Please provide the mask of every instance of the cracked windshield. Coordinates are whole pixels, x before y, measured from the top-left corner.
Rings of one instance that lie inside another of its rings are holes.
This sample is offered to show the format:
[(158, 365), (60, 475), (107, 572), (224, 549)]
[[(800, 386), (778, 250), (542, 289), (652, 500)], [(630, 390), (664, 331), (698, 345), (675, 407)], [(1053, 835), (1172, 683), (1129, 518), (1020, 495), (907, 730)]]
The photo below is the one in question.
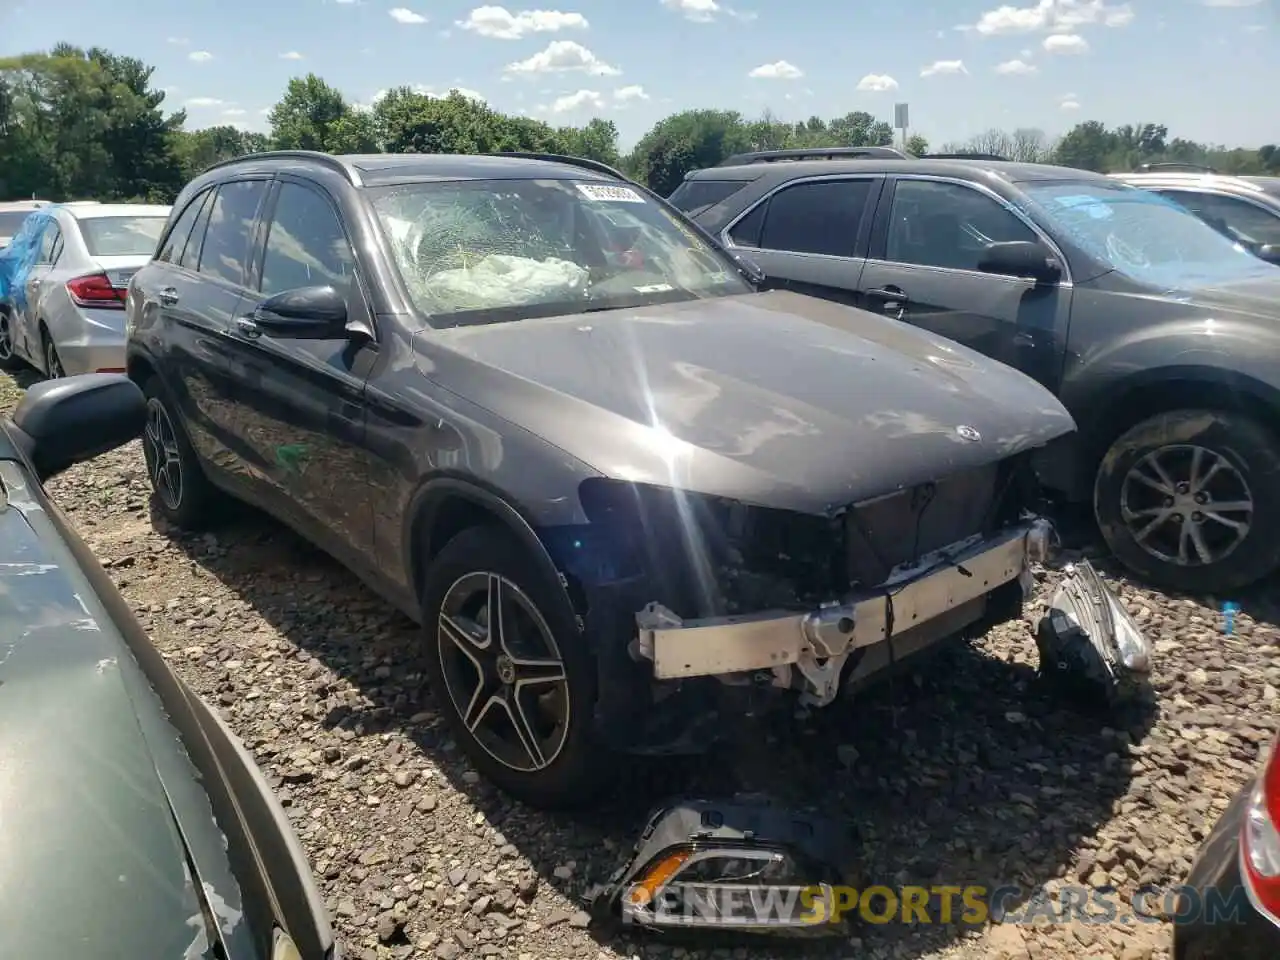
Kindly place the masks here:
[(0, 0), (0, 960), (1277, 960), (1280, 956), (1280, 128), (1264, 103), (1280, 85), (1280, 0), (632, 0), (220, 0), (210, 3)]

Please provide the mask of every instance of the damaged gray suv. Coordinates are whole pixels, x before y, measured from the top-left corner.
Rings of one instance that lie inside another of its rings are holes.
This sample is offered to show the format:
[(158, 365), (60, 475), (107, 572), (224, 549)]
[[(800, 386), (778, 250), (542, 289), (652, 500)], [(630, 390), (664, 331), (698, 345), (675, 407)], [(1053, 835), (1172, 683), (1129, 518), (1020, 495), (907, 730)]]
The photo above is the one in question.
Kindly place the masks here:
[[(477, 768), (511, 794), (541, 806), (585, 800), (616, 753), (675, 751), (706, 743), (725, 725), (716, 705), (744, 687), (776, 688), (819, 707), (898, 657), (1020, 615), (1031, 564), (1047, 548), (1052, 530), (1035, 516), (1029, 452), (1074, 428), (1061, 403), (1029, 377), (942, 338), (863, 311), (787, 292), (757, 293), (754, 274), (662, 200), (598, 163), (546, 156), (330, 155), (286, 151), (245, 157), (209, 169), (180, 194), (154, 260), (135, 275), (128, 290), (128, 372), (149, 398), (144, 449), (159, 511), (181, 528), (208, 522), (221, 493), (261, 506), (334, 556), (423, 627), (426, 673), (438, 709)], [(1110, 627), (1092, 640), (1108, 672), (1143, 667), (1145, 649)]]

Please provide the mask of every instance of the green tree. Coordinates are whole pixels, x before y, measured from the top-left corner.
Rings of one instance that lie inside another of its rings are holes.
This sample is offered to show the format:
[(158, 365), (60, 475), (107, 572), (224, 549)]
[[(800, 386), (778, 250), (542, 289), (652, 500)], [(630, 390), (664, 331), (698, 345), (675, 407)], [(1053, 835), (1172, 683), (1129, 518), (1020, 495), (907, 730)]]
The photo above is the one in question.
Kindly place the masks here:
[(733, 154), (751, 149), (750, 134), (738, 111), (691, 110), (675, 114), (660, 121), (639, 142), (633, 151), (630, 166), (634, 173), (653, 190), (664, 196), (669, 194), (679, 185), (690, 170), (715, 165)]
[(339, 134), (346, 135), (344, 123), (353, 110), (340, 92), (312, 72), (303, 77), (291, 79), (281, 100), (273, 106), (269, 115), (272, 142), (278, 149), (299, 149), (328, 151), (335, 147)]
[(620, 164), (618, 145), (618, 130), (613, 122), (597, 118), (591, 120), (583, 128), (565, 127), (559, 128), (555, 133), (564, 154), (592, 159), (616, 167)]
[(929, 143), (927, 139), (919, 134), (914, 134), (909, 137), (906, 147), (906, 152), (912, 156), (919, 157), (929, 152)]
[(1100, 172), (1109, 172), (1108, 161), (1116, 149), (1117, 138), (1105, 125), (1097, 121), (1086, 121), (1072, 128), (1058, 143), (1054, 158), (1055, 162), (1064, 166)]

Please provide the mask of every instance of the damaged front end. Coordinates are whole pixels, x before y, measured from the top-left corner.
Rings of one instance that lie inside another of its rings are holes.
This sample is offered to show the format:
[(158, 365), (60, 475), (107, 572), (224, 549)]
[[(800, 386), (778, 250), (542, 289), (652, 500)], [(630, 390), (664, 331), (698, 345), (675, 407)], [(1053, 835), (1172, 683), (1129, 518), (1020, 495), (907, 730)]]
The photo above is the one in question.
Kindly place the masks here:
[(620, 924), (647, 930), (680, 933), (715, 930), (721, 933), (765, 933), (807, 937), (848, 936), (850, 915), (843, 874), (856, 855), (852, 835), (846, 827), (815, 812), (788, 809), (760, 796), (741, 796), (726, 800), (682, 800), (659, 809), (649, 819), (630, 856), (596, 892), (590, 905), (595, 923), (602, 925)]

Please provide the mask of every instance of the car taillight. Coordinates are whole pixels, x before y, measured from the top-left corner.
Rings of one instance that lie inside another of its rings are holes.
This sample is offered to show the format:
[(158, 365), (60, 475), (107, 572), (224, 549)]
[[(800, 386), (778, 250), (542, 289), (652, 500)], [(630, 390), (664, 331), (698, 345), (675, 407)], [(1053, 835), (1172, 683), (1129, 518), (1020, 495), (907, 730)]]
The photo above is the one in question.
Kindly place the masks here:
[(1243, 876), (1256, 906), (1274, 921), (1280, 924), (1280, 830), (1276, 827), (1280, 820), (1280, 742), (1272, 750), (1262, 773), (1258, 778), (1251, 794), (1240, 840), (1240, 857)]
[(66, 282), (65, 286), (73, 301), (77, 306), (94, 308), (123, 309), (125, 304), (126, 289), (114, 287), (105, 273), (96, 273), (75, 278)]

